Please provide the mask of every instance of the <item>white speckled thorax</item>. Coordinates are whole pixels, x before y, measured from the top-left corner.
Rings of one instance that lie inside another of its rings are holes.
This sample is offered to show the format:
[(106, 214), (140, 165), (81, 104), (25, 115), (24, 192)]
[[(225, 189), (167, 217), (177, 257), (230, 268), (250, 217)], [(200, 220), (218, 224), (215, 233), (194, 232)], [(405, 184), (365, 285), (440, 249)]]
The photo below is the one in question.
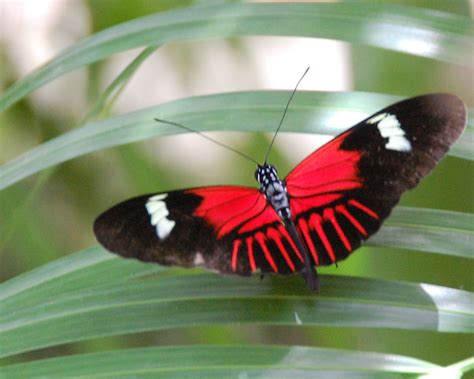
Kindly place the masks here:
[(265, 164), (262, 166), (258, 165), (255, 176), (260, 185), (260, 190), (265, 196), (267, 200), (272, 206), (282, 219), (291, 218), (291, 213), (289, 205), (289, 201), (287, 191), (286, 184), (278, 178), (277, 171), (273, 165)]

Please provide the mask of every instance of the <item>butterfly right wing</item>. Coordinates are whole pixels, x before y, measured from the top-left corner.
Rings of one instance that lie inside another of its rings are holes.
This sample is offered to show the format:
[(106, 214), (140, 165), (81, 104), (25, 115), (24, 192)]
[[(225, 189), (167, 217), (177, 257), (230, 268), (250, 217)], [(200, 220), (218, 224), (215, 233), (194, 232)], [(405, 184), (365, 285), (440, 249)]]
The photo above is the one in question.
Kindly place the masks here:
[(334, 263), (346, 257), (371, 235), (376, 232), (399, 200), (402, 193), (416, 186), (423, 177), (427, 175), (444, 156), (463, 131), (466, 121), (466, 111), (464, 103), (457, 96), (446, 94), (431, 94), (408, 99), (392, 105), (371, 116), (335, 138), (302, 161), (286, 178), (287, 187), (295, 224), (308, 247), (315, 263), (324, 265)]

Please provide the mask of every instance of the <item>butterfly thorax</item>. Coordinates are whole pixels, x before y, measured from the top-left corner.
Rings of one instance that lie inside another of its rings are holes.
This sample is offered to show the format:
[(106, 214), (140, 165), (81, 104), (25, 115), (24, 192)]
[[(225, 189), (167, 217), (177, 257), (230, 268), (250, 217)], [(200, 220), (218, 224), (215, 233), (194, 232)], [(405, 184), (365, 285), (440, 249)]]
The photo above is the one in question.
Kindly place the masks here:
[(286, 185), (283, 181), (279, 179), (277, 171), (275, 167), (266, 163), (262, 166), (258, 165), (255, 176), (260, 185), (260, 191), (282, 219), (287, 219), (291, 218), (291, 213), (289, 205), (289, 202)]

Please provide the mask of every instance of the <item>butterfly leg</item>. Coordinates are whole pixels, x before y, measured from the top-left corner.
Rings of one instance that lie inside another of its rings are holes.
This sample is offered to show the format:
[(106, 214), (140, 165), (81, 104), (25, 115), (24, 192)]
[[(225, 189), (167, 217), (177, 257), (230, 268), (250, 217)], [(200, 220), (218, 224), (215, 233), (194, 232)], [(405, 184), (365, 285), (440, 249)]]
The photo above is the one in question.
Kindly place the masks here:
[(310, 257), (309, 252), (306, 246), (302, 241), (299, 234), (296, 229), (295, 225), (291, 219), (284, 220), (285, 226), (299, 251), (300, 251), (304, 258), (304, 267), (301, 273), (304, 278), (307, 285), (310, 290), (319, 293), (320, 289), (320, 283), (319, 278), (317, 272), (313, 266)]
[(318, 293), (320, 292), (320, 283), (318, 274), (316, 270), (311, 264), (309, 261), (308, 253), (306, 252), (304, 253), (305, 257), (305, 266), (301, 273), (304, 278), (307, 285), (310, 290), (315, 292)]

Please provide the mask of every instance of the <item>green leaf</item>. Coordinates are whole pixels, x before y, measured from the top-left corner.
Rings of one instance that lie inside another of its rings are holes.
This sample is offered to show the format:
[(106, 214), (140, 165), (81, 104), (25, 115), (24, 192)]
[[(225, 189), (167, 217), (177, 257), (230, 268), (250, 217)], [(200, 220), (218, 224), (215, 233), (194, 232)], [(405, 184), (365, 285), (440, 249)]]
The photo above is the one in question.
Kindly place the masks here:
[(189, 346), (155, 347), (70, 356), (8, 366), (0, 369), (0, 376), (7, 378), (24, 378), (33, 377), (62, 378), (66, 377), (85, 378), (111, 377), (115, 378), (130, 377), (138, 378), (145, 377), (176, 378), (286, 378), (290, 377), (305, 378), (334, 378), (338, 377), (351, 378), (399, 378), (432, 372), (440, 367), (421, 360), (395, 355), (334, 349), (329, 349), (295, 346), (251, 346), (247, 345), (225, 346), (193, 345)]
[(256, 35), (298, 36), (337, 39), (355, 43), (361, 43), (392, 50), (436, 59), (470, 67), (474, 42), (474, 29), (472, 21), (467, 17), (420, 8), (370, 2), (364, 3), (285, 4), (211, 4), (168, 11), (137, 19), (112, 27), (85, 39), (64, 51), (52, 60), (9, 88), (0, 99), (0, 112), (36, 89), (57, 77), (83, 66), (105, 58), (115, 53), (142, 46), (161, 45), (172, 42), (213, 38)]
[(262, 282), (255, 276), (251, 278), (223, 277), (198, 270), (166, 269), (159, 266), (116, 258), (109, 258), (98, 248), (87, 250), (20, 276), (1, 285), (2, 309), (0, 316), (0, 357), (6, 356), (50, 346), (99, 337), (188, 326), (230, 324), (305, 325), (375, 328), (388, 328), (445, 332), (472, 332), (474, 323), (472, 304), (474, 296), (468, 292), (432, 285), (386, 281), (382, 280), (323, 275), (321, 295), (309, 293), (300, 277), (270, 278)]
[[(159, 136), (183, 133), (180, 128), (159, 124), (153, 119), (157, 117), (182, 123), (200, 131), (252, 131), (273, 132), (281, 116), (282, 110), (290, 95), (289, 91), (252, 91), (186, 98), (103, 120), (89, 123), (82, 127), (71, 131), (49, 141), (29, 151), (0, 167), (0, 190), (48, 167), (102, 149)], [(283, 127), (284, 131), (336, 135), (364, 118), (399, 99), (393, 96), (355, 92), (345, 93), (301, 91), (295, 96)], [(453, 147), (455, 155), (473, 159), (473, 141), (461, 136), (462, 148)]]
[(125, 88), (131, 78), (145, 60), (156, 51), (159, 47), (153, 46), (145, 49), (120, 73), (97, 100), (92, 109), (88, 112), (80, 123), (82, 125), (89, 121), (99, 118), (103, 114), (108, 112), (112, 106), (114, 102)]
[(428, 252), (468, 258), (473, 258), (474, 235), (474, 215), (469, 213), (464, 213), (431, 209), (403, 207), (397, 207), (379, 232), (367, 241), (367, 245), (375, 245)]

